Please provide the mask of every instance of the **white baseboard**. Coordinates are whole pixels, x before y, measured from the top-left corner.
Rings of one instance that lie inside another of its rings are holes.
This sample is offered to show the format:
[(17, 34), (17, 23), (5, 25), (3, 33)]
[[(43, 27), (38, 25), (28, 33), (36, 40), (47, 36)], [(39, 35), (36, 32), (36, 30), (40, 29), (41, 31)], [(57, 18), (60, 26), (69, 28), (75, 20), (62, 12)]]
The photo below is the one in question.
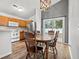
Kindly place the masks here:
[(71, 46), (67, 46), (69, 47), (70, 58), (73, 59), (72, 55)]
[(10, 53), (6, 53), (2, 55), (0, 55), (0, 58), (2, 58), (11, 54), (13, 52), (8, 52)]

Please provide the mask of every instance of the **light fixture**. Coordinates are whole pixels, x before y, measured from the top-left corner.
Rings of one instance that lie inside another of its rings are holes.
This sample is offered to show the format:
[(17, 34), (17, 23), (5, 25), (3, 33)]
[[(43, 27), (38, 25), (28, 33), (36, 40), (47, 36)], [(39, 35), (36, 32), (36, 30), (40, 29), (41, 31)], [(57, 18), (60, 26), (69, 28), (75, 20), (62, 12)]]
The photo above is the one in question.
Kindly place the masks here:
[(14, 4), (11, 6), (19, 11), (24, 11), (24, 8), (23, 7), (16, 4)]
[(50, 7), (51, 1), (52, 0), (40, 0), (40, 9), (44, 10), (44, 11), (48, 9)]
[(18, 11), (23, 11), (23, 9), (18, 9)]

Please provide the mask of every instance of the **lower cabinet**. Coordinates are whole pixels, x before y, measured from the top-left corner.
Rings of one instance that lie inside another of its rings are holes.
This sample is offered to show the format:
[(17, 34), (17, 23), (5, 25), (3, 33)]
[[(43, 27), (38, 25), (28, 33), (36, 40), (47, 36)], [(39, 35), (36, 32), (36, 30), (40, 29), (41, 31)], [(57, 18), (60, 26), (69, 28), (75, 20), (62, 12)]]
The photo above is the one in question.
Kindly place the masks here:
[(20, 31), (20, 40), (24, 40), (24, 31)]

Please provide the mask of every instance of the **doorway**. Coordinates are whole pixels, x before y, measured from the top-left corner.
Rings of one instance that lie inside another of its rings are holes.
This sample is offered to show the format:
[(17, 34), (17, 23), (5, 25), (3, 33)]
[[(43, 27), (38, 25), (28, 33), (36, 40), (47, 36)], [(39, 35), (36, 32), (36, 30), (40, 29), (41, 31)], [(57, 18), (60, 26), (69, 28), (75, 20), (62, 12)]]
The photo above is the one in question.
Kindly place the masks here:
[(47, 32), (53, 30), (54, 32), (59, 31), (59, 35), (58, 42), (63, 42), (64, 44), (65, 40), (64, 41), (65, 37), (65, 17), (55, 17), (57, 18), (45, 19), (43, 21), (43, 34), (45, 35), (49, 33)]

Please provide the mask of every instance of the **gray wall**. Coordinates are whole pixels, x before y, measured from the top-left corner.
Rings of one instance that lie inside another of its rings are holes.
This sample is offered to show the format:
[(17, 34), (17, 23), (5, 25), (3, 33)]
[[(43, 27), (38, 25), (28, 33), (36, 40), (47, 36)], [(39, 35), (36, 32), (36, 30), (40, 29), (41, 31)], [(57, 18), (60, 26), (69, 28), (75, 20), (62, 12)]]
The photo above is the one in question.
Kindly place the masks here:
[(68, 42), (68, 0), (61, 0), (61, 1), (52, 6), (47, 10), (44, 12), (43, 10), (41, 14), (42, 16), (41, 15), (42, 20), (47, 19), (48, 19), (56, 17), (61, 17), (65, 16), (65, 42)]

